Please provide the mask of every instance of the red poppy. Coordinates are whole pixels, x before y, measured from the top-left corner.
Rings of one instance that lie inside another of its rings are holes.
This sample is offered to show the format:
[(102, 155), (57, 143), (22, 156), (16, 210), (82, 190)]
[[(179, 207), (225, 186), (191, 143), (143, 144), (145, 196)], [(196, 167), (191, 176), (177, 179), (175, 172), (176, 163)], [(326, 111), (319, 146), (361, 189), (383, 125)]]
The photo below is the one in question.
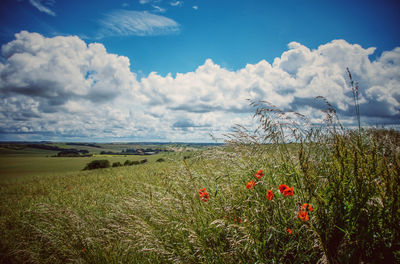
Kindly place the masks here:
[(287, 229), (288, 234), (292, 235), (293, 231), (292, 229), (288, 228)]
[(206, 192), (206, 188), (202, 188), (204, 189), (200, 189), (199, 192), (200, 195), (205, 192)]
[(302, 211), (299, 211), (298, 216), (299, 219), (303, 221), (308, 221), (309, 219), (309, 217), (308, 212), (304, 211), (300, 210)]
[(311, 212), (315, 209), (312, 208), (312, 204), (310, 204), (304, 203), (301, 208), (301, 210), (308, 211), (306, 212)]
[(264, 174), (263, 169), (262, 171), (261, 169), (257, 171), (254, 175), (257, 179), (260, 179)]
[(209, 194), (206, 190), (206, 188), (203, 188), (199, 190), (200, 199), (205, 202), (207, 202), (209, 199)]
[(234, 219), (234, 222), (242, 223), (242, 219), (239, 217), (238, 217)]
[(246, 186), (247, 189), (251, 189), (255, 187), (254, 186), (256, 185), (256, 182), (254, 181), (249, 181)]
[(273, 194), (272, 190), (268, 190), (266, 196), (267, 200), (272, 200), (273, 196)]
[(281, 184), (279, 187), (280, 193), (283, 194), (284, 190), (288, 189), (289, 187), (285, 184)]
[(284, 190), (284, 194), (285, 198), (287, 196), (293, 196), (293, 187), (289, 187), (291, 188), (287, 188)]
[(204, 193), (200, 194), (200, 199), (205, 202), (207, 202), (209, 199), (209, 193), (207, 192), (202, 192)]

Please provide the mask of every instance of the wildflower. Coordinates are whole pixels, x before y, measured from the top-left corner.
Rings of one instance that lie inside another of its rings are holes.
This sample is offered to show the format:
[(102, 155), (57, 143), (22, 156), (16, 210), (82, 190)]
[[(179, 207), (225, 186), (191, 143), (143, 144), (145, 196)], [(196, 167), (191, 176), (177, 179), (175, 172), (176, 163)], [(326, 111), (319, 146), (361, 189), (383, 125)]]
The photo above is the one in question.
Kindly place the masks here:
[(207, 202), (209, 199), (209, 193), (208, 192), (204, 192), (200, 195), (200, 199), (205, 202)]
[(301, 210), (308, 212), (311, 212), (315, 209), (313, 209), (311, 204), (304, 203), (301, 208)]
[(272, 190), (268, 190), (266, 196), (267, 200), (272, 200), (273, 196), (273, 194)]
[(285, 198), (287, 196), (293, 196), (293, 187), (289, 187), (291, 188), (287, 188), (284, 190), (284, 194)]
[(85, 253), (86, 249), (84, 248), (81, 249), (82, 253)]
[(288, 228), (286, 229), (289, 235), (292, 235), (293, 231), (292, 229)]
[(199, 190), (200, 199), (205, 202), (207, 202), (209, 199), (209, 194), (206, 190), (206, 188), (203, 188)]
[(290, 188), (285, 184), (281, 184), (279, 187), (280, 193), (283, 194), (285, 189), (286, 189)]
[(254, 181), (249, 181), (246, 186), (247, 189), (251, 189), (255, 187), (254, 186), (256, 185), (256, 182)]
[(199, 192), (200, 196), (203, 195), (201, 194), (206, 192), (206, 188), (202, 188), (204, 189), (200, 189)]
[(309, 220), (309, 216), (307, 211), (300, 210), (298, 214), (298, 218), (303, 221), (307, 221)]
[(239, 217), (238, 217), (234, 219), (234, 222), (241, 223), (242, 223), (242, 219)]
[(253, 175), (258, 179), (259, 179), (264, 175), (264, 171), (260, 169), (261, 170), (259, 170)]

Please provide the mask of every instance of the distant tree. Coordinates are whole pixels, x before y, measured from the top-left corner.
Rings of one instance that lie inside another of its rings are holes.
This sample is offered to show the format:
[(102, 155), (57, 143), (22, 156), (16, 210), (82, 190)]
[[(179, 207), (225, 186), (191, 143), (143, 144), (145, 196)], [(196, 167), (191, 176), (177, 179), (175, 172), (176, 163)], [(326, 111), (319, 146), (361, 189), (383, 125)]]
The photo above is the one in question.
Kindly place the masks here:
[(86, 165), (86, 167), (82, 170), (90, 170), (104, 168), (109, 168), (110, 166), (110, 162), (107, 160), (94, 160), (92, 161)]
[(79, 152), (75, 150), (65, 150), (61, 151), (55, 156), (60, 157), (79, 157), (81, 156)]
[(133, 165), (133, 162), (129, 160), (126, 160), (123, 165), (125, 166), (129, 166)]
[(147, 162), (147, 159), (144, 159), (140, 161), (135, 160), (137, 161), (134, 161), (126, 160), (123, 165), (125, 166), (129, 166), (142, 164)]
[(114, 162), (112, 165), (112, 167), (117, 167), (124, 166), (119, 162)]

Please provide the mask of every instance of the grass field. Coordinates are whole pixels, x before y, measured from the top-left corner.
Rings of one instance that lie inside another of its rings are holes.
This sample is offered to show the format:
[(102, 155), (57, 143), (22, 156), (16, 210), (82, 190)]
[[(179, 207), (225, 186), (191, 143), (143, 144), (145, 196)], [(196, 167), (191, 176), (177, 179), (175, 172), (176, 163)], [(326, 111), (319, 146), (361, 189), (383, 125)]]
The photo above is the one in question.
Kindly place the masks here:
[(127, 160), (141, 160), (145, 158), (152, 162), (161, 157), (165, 157), (167, 154), (156, 154), (158, 155), (140, 156), (129, 155), (129, 156), (96, 155), (92, 157), (49, 157), (37, 155), (30, 156), (28, 155), (15, 155), (17, 156), (4, 155), (0, 156), (0, 179), (16, 177), (22, 177), (34, 175), (52, 175), (69, 172), (77, 172), (83, 169), (87, 163), (94, 160), (103, 159), (108, 159), (111, 163), (120, 161), (122, 164)]
[[(380, 129), (346, 130), (329, 118), (327, 125), (315, 127), (297, 126), (295, 122), (283, 129), (281, 121), (270, 118), (271, 110), (261, 110), (256, 113), (260, 116), (260, 129), (253, 133), (239, 127), (229, 136), (228, 145), (200, 148), (189, 153), (182, 147), (180, 152), (135, 157), (139, 159), (148, 158), (149, 162), (144, 164), (86, 171), (81, 170), (87, 161), (94, 159), (133, 159), (134, 157), (108, 156), (84, 158), (52, 158), (42, 151), (24, 150), (3, 150), (0, 184), (0, 262), (5, 263), (334, 263), (400, 263), (400, 141), (399, 131)], [(158, 157), (163, 157), (164, 162), (155, 162)]]
[[(123, 144), (98, 144), (98, 148), (82, 145), (68, 145), (64, 143), (56, 143), (50, 145), (65, 148), (75, 148), (89, 150), (94, 155), (91, 157), (53, 157), (59, 152), (49, 150), (29, 148), (18, 149), (18, 145), (16, 145), (16, 149), (0, 147), (0, 179), (8, 179), (16, 177), (28, 177), (34, 175), (55, 175), (60, 173), (73, 172), (77, 172), (83, 169), (86, 164), (94, 160), (105, 159), (109, 160), (111, 164), (114, 162), (121, 162), (122, 164), (127, 160), (133, 160), (131, 161), (141, 160), (146, 158), (150, 163), (162, 157), (169, 156), (170, 152), (163, 152), (158, 154), (142, 156), (134, 155), (100, 155), (100, 151), (111, 151), (120, 152), (122, 149), (135, 147), (135, 145)], [(154, 147), (152, 144), (150, 147)]]
[[(36, 263), (51, 262), (60, 263), (61, 259), (49, 259), (43, 256), (27, 256), (24, 252), (41, 245), (40, 241), (29, 241), (32, 234), (25, 229), (34, 224), (31, 213), (39, 212), (43, 206), (59, 210), (71, 210), (75, 215), (95, 217), (100, 221), (105, 217), (109, 216), (111, 211), (110, 207), (120, 204), (125, 198), (132, 196), (138, 185), (148, 184), (150, 178), (169, 167), (179, 159), (183, 160), (184, 156), (179, 153), (167, 153), (143, 156), (128, 156), (96, 155), (92, 157), (75, 158), (55, 157), (48, 157), (52, 152), (28, 149), (23, 151), (4, 151), (0, 157), (1, 163), (0, 170), (1, 174), (0, 183), (0, 225), (1, 249), (0, 262), (5, 263), (38, 262)], [(98, 159), (107, 159), (112, 162), (118, 161), (122, 163), (126, 160), (141, 160), (145, 158), (149, 161), (145, 164), (89, 171), (81, 171), (88, 161)], [(155, 162), (161, 156), (166, 162)]]

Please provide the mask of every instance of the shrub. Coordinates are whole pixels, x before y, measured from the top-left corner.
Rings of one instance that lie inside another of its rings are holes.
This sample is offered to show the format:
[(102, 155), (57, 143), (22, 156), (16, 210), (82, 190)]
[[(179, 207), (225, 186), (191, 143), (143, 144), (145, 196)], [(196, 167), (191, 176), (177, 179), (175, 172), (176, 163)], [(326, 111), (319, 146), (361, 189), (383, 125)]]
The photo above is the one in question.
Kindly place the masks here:
[(125, 166), (129, 166), (133, 165), (133, 162), (129, 160), (126, 160), (123, 165)]
[(114, 162), (112, 165), (112, 167), (117, 167), (124, 166), (119, 162)]
[(65, 150), (58, 152), (58, 154), (54, 157), (81, 157), (81, 155), (78, 151), (74, 150)]
[(164, 158), (160, 158), (155, 161), (157, 162), (165, 162), (165, 159)]
[(87, 164), (83, 170), (90, 170), (104, 168), (109, 168), (110, 166), (110, 162), (107, 160), (94, 160)]
[(124, 162), (124, 166), (127, 166), (138, 165), (145, 162), (140, 161), (135, 161), (127, 160)]

